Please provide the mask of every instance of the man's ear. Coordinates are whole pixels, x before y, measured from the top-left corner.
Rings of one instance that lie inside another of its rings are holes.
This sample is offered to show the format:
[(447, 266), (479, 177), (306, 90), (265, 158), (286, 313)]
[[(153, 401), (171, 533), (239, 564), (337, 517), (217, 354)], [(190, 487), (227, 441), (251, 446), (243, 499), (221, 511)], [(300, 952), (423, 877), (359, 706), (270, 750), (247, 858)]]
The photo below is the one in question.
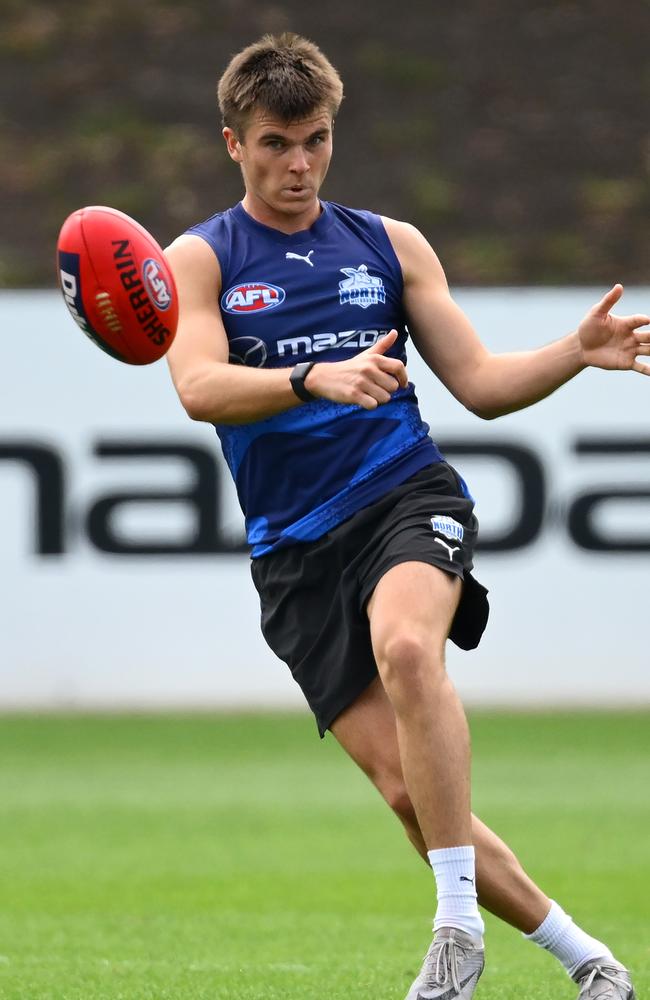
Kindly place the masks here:
[(241, 163), (242, 161), (241, 148), (241, 143), (239, 139), (232, 128), (228, 127), (223, 127), (222, 134), (226, 143), (228, 154), (234, 162)]

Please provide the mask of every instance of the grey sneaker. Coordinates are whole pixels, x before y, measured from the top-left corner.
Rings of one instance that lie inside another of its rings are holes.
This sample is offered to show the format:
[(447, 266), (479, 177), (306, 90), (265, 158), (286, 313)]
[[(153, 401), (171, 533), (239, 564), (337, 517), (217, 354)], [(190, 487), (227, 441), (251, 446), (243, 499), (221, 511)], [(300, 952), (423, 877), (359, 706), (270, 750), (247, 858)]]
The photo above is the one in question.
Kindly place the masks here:
[(475, 944), (471, 936), (464, 932), (453, 928), (442, 928), (437, 931), (425, 958), (420, 972), (409, 990), (406, 1000), (469, 1000), (473, 996), (476, 985), (484, 967), (484, 950), (482, 945)]
[(577, 970), (573, 977), (580, 987), (579, 1000), (635, 1000), (636, 996), (628, 970), (621, 964), (608, 958), (590, 960)]

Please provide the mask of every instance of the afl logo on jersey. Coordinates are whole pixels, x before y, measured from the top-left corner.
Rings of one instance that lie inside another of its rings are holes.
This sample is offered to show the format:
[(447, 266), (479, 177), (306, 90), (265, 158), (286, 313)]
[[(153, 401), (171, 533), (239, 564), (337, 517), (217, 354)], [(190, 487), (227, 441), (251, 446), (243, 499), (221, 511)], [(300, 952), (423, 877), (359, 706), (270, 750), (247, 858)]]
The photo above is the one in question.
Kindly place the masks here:
[(248, 282), (233, 286), (224, 293), (221, 300), (221, 308), (228, 313), (239, 315), (244, 314), (255, 314), (273, 309), (281, 304), (285, 298), (285, 290), (277, 286), (264, 282)]

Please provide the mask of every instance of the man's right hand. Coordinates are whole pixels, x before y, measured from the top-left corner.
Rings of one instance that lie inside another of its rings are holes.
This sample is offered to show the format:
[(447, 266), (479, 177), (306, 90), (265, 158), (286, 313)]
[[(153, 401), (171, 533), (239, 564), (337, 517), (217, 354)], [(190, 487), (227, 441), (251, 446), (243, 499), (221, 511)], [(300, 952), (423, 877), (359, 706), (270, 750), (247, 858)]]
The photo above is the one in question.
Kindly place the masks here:
[(311, 369), (305, 380), (305, 386), (313, 395), (341, 403), (358, 405), (365, 409), (371, 410), (389, 401), (393, 393), (408, 385), (408, 376), (403, 361), (385, 355), (397, 340), (398, 334), (396, 330), (392, 330), (365, 351), (343, 362), (319, 362)]

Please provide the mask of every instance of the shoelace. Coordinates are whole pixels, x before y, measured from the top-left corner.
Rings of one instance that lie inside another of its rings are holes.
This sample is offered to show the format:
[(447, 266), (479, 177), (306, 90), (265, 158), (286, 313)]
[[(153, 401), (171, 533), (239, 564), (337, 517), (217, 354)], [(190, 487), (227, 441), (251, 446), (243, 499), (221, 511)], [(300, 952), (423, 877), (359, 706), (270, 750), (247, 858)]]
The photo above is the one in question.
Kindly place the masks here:
[[(460, 994), (460, 984), (458, 970), (459, 952), (463, 949), (454, 938), (444, 938), (441, 943), (434, 941), (433, 945), (425, 959), (425, 964), (430, 967), (425, 974), (427, 986), (443, 986), (448, 984), (450, 980), (455, 990)], [(435, 969), (431, 967), (435, 957)]]
[[(627, 992), (629, 988), (629, 982), (625, 979), (621, 978), (619, 969), (602, 965), (595, 965), (589, 974), (581, 983), (581, 988), (582, 992), (586, 992), (593, 984), (597, 978), (601, 978), (607, 981), (616, 987), (621, 987)], [(613, 995), (610, 991), (610, 996), (613, 1000)], [(602, 999), (606, 1000), (606, 996)]]

